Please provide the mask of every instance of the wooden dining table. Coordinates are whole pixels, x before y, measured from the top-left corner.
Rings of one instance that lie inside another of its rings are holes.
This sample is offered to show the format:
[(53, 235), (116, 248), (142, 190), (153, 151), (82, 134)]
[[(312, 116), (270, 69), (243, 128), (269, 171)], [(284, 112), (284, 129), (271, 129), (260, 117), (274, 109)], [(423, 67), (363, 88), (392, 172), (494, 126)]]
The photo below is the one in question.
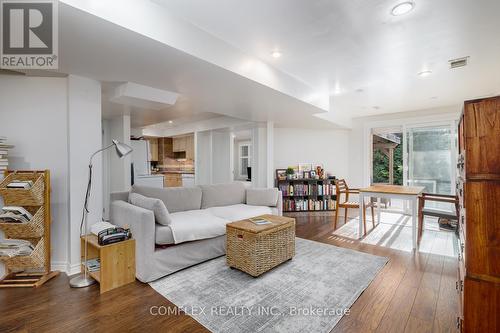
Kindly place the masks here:
[(408, 201), (411, 207), (412, 225), (412, 245), (413, 249), (417, 249), (417, 216), (418, 198), (426, 188), (419, 186), (382, 185), (373, 185), (368, 187), (359, 189), (359, 210), (360, 214), (359, 225), (359, 238), (361, 238), (366, 230), (363, 233), (363, 224), (364, 226), (363, 216), (364, 202), (366, 197), (377, 197), (377, 219), (379, 225), (381, 213), (380, 210), (380, 198), (393, 199), (399, 199)]

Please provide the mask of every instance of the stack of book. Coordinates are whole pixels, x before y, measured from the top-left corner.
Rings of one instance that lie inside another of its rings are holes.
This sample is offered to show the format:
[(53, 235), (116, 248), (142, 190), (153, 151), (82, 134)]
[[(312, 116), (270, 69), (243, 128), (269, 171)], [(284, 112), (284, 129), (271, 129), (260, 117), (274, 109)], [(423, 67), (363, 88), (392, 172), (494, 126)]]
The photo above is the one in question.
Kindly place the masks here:
[(12, 182), (8, 183), (6, 187), (8, 188), (19, 189), (30, 189), (33, 185), (33, 181), (29, 180), (26, 181), (22, 180), (15, 180), (15, 178)]
[(4, 206), (0, 211), (0, 223), (26, 223), (30, 222), (33, 217), (32, 214), (22, 207), (16, 206)]
[(10, 257), (21, 256), (27, 256), (31, 254), (34, 248), (32, 244), (28, 240), (14, 239), (4, 239), (0, 241), (0, 256)]
[(98, 258), (94, 258), (96, 259), (90, 259), (83, 263), (83, 264), (87, 269), (87, 271), (91, 272), (95, 272), (100, 270), (100, 259)]
[(0, 136), (0, 171), (7, 170), (8, 168), (8, 150), (12, 148), (13, 148), (13, 146), (6, 143), (7, 139), (6, 137), (2, 136)]

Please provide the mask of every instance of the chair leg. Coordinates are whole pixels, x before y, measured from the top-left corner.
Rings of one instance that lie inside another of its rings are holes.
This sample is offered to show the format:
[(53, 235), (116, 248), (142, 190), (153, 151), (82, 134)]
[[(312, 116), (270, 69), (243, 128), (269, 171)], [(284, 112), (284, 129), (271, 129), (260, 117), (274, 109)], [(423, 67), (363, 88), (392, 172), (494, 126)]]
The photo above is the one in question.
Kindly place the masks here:
[(338, 229), (337, 228), (338, 214), (339, 208), (337, 207), (335, 211), (335, 215), (334, 226), (334, 230)]
[(417, 244), (420, 244), (423, 232), (424, 222), (423, 210), (424, 202), (423, 200), (419, 200), (418, 215), (418, 231)]
[(348, 209), (346, 206), (345, 211), (345, 212), (344, 216), (345, 214), (344, 219), (344, 226), (347, 222), (347, 215)]
[[(371, 205), (371, 210), (372, 220), (372, 224), (373, 228), (375, 228), (375, 224), (374, 213), (374, 207), (375, 206)], [(380, 221), (377, 222), (380, 223)]]
[(363, 211), (363, 218), (362, 216), (363, 220), (364, 234), (365, 235), (367, 234), (366, 219), (366, 208), (363, 204), (362, 213)]

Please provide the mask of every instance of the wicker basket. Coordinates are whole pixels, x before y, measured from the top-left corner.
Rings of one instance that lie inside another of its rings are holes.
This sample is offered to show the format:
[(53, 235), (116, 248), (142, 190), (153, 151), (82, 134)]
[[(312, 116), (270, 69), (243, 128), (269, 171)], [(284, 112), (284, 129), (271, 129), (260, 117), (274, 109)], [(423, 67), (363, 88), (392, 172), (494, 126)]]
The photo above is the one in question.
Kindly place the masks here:
[[(44, 199), (44, 173), (23, 173), (13, 172), (7, 176), (0, 184), (0, 196), (2, 196), (5, 205), (26, 206), (38, 206), (43, 205)], [(7, 188), (7, 185), (15, 180), (25, 181), (30, 180), (33, 182), (33, 186), (29, 189), (17, 189)]]
[(31, 254), (28, 256), (4, 257), (0, 257), (0, 261), (3, 261), (8, 269), (12, 271), (19, 271), (23, 270), (27, 268), (31, 269), (38, 268), (43, 268), (45, 263), (44, 257), (44, 238), (37, 239), (29, 239), (35, 247)]
[(256, 277), (286, 261), (292, 258), (295, 254), (295, 220), (290, 218), (288, 222), (265, 231), (259, 232), (253, 232), (232, 227), (228, 224), (226, 230), (227, 236), (226, 251), (227, 249), (226, 257), (228, 266), (244, 271), (252, 276)]
[(44, 236), (44, 206), (36, 207), (33, 206), (29, 207), (23, 207), (27, 210), (34, 216), (29, 223), (18, 224), (16, 223), (0, 223), (0, 228), (5, 234), (5, 238), (18, 238), (22, 239), (27, 238), (38, 238)]

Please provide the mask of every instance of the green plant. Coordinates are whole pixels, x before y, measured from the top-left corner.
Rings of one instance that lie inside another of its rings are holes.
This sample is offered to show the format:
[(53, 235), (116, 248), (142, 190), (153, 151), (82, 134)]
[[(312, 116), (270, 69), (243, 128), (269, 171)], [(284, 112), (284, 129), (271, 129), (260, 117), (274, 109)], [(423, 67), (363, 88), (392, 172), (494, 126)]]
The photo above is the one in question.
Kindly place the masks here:
[(289, 175), (293, 175), (294, 173), (294, 169), (292, 167), (288, 167), (286, 170), (286, 174)]

